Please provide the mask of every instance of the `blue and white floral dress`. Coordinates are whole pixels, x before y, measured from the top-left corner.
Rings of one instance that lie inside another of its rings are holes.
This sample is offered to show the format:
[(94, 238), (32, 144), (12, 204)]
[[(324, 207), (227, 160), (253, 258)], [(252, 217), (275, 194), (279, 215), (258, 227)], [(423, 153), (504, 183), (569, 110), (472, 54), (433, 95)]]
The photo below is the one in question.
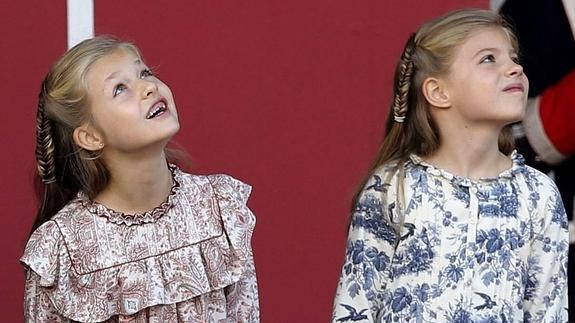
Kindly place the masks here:
[[(352, 217), (345, 260), (333, 308), (333, 322), (567, 322), (567, 266), (568, 236), (566, 214), (560, 197), (554, 183), (542, 173), (524, 164), (522, 157), (516, 152), (512, 153), (513, 166), (495, 178), (487, 178), (474, 181), (454, 175), (428, 164), (413, 154), (405, 164), (402, 211), (398, 213), (397, 193), (398, 173), (393, 165), (382, 166), (376, 170), (364, 189)], [(402, 222), (399, 238), (394, 229)], [(392, 174), (391, 180), (386, 183), (386, 178)]]

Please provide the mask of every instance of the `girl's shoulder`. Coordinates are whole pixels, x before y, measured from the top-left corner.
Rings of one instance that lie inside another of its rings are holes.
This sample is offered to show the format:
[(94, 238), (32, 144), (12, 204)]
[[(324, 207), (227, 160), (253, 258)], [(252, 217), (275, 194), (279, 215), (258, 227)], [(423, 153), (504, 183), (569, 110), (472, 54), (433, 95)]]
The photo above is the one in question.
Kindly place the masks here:
[(380, 165), (374, 168), (373, 172), (371, 173), (372, 179), (377, 177), (382, 179), (386, 179), (386, 182), (392, 181), (396, 181), (398, 176), (402, 175), (405, 170), (412, 167), (412, 163), (408, 160), (403, 161), (393, 160)]
[(41, 278), (40, 284), (43, 286), (51, 286), (57, 278), (57, 274), (54, 270), (58, 261), (60, 251), (66, 248), (64, 246), (65, 243), (64, 238), (55, 221), (51, 220), (44, 223), (32, 233), (27, 242), (23, 255), (20, 259), (20, 262), (38, 274)]
[(81, 200), (78, 196), (69, 202), (49, 220), (45, 222), (36, 229), (32, 233), (28, 239), (23, 255), (20, 260), (25, 265), (32, 268), (37, 272), (43, 274), (41, 276), (46, 282), (50, 281), (54, 278), (50, 273), (53, 262), (56, 261), (58, 252), (65, 248), (66, 241), (62, 229), (62, 224), (60, 220), (72, 217), (87, 211), (85, 207), (81, 204)]
[(556, 184), (555, 184), (554, 180), (544, 173), (539, 170), (532, 167), (528, 165), (524, 165), (523, 171), (522, 172), (523, 176), (522, 180), (530, 186), (537, 187), (553, 191), (557, 190)]
[(370, 173), (368, 178), (366, 179), (360, 196), (360, 200), (367, 200), (371, 201), (380, 200), (392, 200), (395, 196), (396, 191), (399, 183), (401, 184), (400, 177), (405, 176), (406, 170), (409, 171), (411, 166), (409, 162), (391, 161), (378, 166)]
[(400, 161), (401, 160), (395, 160), (387, 162), (376, 167), (371, 174), (368, 180), (367, 185), (368, 186), (379, 183), (385, 184), (385, 186), (394, 186), (398, 184), (398, 180), (402, 180), (409, 176), (413, 174), (414, 170), (417, 168), (417, 164), (413, 162), (409, 157), (408, 159)]
[(551, 200), (560, 199), (560, 195), (554, 180), (546, 174), (526, 164), (523, 156), (518, 151), (513, 151), (510, 157), (512, 158), (513, 164), (512, 168), (505, 172), (500, 177), (511, 181), (515, 187), (519, 188), (516, 194), (528, 196), (528, 199)]
[(180, 185), (191, 193), (195, 192), (197, 194), (214, 194), (219, 199), (231, 199), (237, 201), (235, 202), (246, 204), (251, 193), (252, 187), (244, 182), (229, 175), (224, 174), (197, 175), (184, 172), (180, 170), (176, 170), (176, 178), (180, 180)]

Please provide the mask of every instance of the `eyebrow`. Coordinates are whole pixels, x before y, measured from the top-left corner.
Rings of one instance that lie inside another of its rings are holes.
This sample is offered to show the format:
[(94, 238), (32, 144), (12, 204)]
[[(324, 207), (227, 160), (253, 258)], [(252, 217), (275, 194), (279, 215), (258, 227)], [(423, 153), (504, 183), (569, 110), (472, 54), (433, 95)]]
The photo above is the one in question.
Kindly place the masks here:
[(478, 56), (484, 52), (493, 52), (491, 51), (499, 52), (500, 50), (496, 48), (484, 48), (480, 50), (474, 55), (474, 57)]
[[(104, 83), (110, 82), (109, 81), (117, 76), (118, 72), (119, 71), (117, 71), (112, 73), (107, 77), (105, 78)], [(141, 65), (142, 63), (141, 59), (136, 59), (134, 62), (135, 65)]]
[[(497, 52), (497, 53), (501, 52), (501, 50), (497, 48), (493, 48), (489, 47), (491, 48), (484, 48), (478, 51), (473, 57), (476, 57), (485, 52)], [(511, 54), (517, 54), (517, 51), (514, 49), (512, 49), (508, 52)]]

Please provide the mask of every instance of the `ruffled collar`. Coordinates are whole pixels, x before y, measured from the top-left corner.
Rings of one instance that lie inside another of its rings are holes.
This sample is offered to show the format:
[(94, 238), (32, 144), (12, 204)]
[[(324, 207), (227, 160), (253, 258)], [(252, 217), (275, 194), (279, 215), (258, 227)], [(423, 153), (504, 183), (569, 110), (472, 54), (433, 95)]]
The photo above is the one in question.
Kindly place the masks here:
[(425, 168), (426, 172), (433, 175), (442, 177), (450, 181), (454, 181), (461, 185), (470, 186), (498, 181), (502, 179), (511, 179), (518, 173), (523, 172), (525, 164), (523, 156), (514, 149), (510, 157), (512, 160), (512, 166), (508, 169), (505, 170), (498, 175), (493, 177), (484, 177), (474, 180), (461, 176), (455, 175), (446, 170), (438, 168), (430, 164), (417, 155), (413, 154), (410, 155), (410, 159), (413, 164), (421, 166)]
[(78, 193), (78, 197), (85, 208), (91, 213), (95, 215), (107, 218), (108, 221), (112, 223), (128, 226), (154, 222), (163, 216), (174, 206), (180, 187), (182, 172), (177, 166), (170, 164), (169, 168), (172, 174), (173, 184), (169, 194), (165, 201), (158, 206), (148, 211), (142, 213), (128, 214), (111, 209), (96, 201), (91, 200), (85, 193), (81, 191)]

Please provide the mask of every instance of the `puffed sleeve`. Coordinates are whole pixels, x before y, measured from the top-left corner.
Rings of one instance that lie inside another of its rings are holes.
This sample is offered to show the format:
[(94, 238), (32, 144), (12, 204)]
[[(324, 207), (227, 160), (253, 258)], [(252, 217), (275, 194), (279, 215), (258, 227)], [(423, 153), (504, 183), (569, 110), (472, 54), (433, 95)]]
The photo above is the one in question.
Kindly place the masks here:
[(524, 299), (525, 322), (568, 322), (567, 278), (568, 242), (568, 229), (566, 213), (558, 191), (554, 184), (549, 180), (549, 186), (552, 193), (540, 211), (534, 224), (535, 234), (531, 246), (531, 252), (527, 262), (527, 275)]
[(24, 316), (25, 322), (71, 322), (58, 312), (47, 295), (44, 290), (46, 288), (40, 285), (41, 277), (29, 268), (26, 272), (25, 292), (24, 299)]
[[(378, 316), (385, 287), (387, 281), (389, 268), (393, 254), (396, 238), (396, 234), (391, 221), (395, 208), (396, 176), (389, 181), (387, 172), (376, 171), (364, 188), (359, 198), (352, 217), (348, 235), (345, 258), (334, 302), (332, 322), (374, 322)], [(384, 202), (383, 195), (388, 202)]]
[(247, 201), (251, 191), (250, 186), (232, 177), (225, 175), (212, 175), (209, 179), (218, 198), (218, 203), (228, 238), (230, 241), (236, 255), (245, 260), (242, 264), (241, 276), (237, 282), (225, 288), (228, 320), (235, 322), (259, 322), (259, 304), (257, 283), (251, 240), (255, 223), (255, 216), (247, 206)]
[(54, 305), (47, 292), (54, 285), (60, 270), (60, 258), (65, 248), (62, 236), (55, 222), (49, 221), (36, 230), (31, 236), (27, 244), (21, 261), (26, 267), (25, 297), (24, 302), (24, 312), (25, 322), (69, 322)]
[(227, 309), (229, 317), (235, 322), (259, 322), (259, 305), (257, 285), (254, 262), (251, 256), (246, 263), (246, 269), (243, 275), (238, 282), (225, 288), (227, 304)]

